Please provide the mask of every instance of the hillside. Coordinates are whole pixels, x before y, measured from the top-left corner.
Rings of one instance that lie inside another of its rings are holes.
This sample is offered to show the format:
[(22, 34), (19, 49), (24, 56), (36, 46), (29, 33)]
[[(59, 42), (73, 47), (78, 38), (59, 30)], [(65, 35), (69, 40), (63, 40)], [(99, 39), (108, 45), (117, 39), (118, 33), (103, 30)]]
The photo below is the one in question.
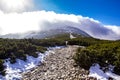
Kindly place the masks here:
[[(48, 50), (49, 52), (49, 47), (62, 46), (64, 46), (64, 48), (60, 49), (57, 49), (53, 50), (53, 53), (49, 53), (49, 57), (48, 55), (45, 59), (45, 62), (40, 66), (36, 68), (33, 68), (31, 72), (25, 73), (23, 73), (26, 80), (26, 78), (28, 78), (32, 79), (33, 78), (49, 78), (44, 76), (46, 75), (51, 75), (49, 76), (53, 79), (54, 73), (56, 77), (57, 75), (61, 78), (63, 76), (58, 74), (63, 74), (64, 78), (69, 79), (67, 76), (71, 77), (71, 79), (76, 78), (74, 79), (83, 78), (91, 78), (93, 77), (88, 77), (88, 70), (91, 69), (95, 68), (94, 67), (93, 65), (93, 68), (90, 67), (94, 64), (97, 63), (100, 65), (100, 68), (97, 65), (97, 69), (104, 68), (105, 67), (109, 68), (109, 65), (111, 65), (115, 66), (114, 70), (111, 71), (119, 75), (119, 66), (120, 60), (119, 62), (120, 56), (119, 57), (120, 53), (120, 41), (113, 41), (96, 39), (91, 37), (84, 37), (80, 35), (75, 34), (71, 34), (74, 38), (70, 39), (70, 34), (60, 34), (58, 35), (53, 36), (55, 37), (51, 37), (44, 39), (36, 39), (32, 38), (28, 39), (0, 39), (0, 63), (0, 76), (10, 75), (7, 71), (7, 69), (11, 69), (9, 66), (10, 65), (19, 64), (18, 61), (22, 62), (21, 59), (26, 64), (26, 62), (30, 62), (31, 65), (32, 63), (30, 59), (27, 59), (32, 57), (32, 59), (33, 61), (36, 65), (36, 61), (34, 60), (33, 59), (37, 58), (40, 55), (37, 53), (44, 53)], [(9, 63), (9, 65), (8, 66), (4, 64), (5, 63)], [(67, 47), (65, 47), (66, 46), (66, 42), (67, 40), (67, 45), (70, 45)], [(82, 48), (78, 48), (78, 46), (83, 46)], [(35, 76), (35, 77), (32, 76), (34, 72)], [(100, 70), (102, 73), (103, 75), (104, 73), (104, 72)], [(25, 68), (26, 65), (22, 65)], [(29, 65), (29, 63), (27, 63), (28, 67)], [(20, 72), (20, 73), (25, 71), (26, 70)], [(106, 61), (108, 62), (106, 65)], [(64, 76), (64, 74), (65, 74), (67, 75)], [(14, 69), (16, 69), (15, 66)], [(68, 73), (68, 74), (66, 73), (67, 71)], [(15, 77), (13, 76), (12, 76), (13, 78)], [(15, 74), (17, 73), (12, 73)], [(51, 76), (52, 75), (53, 73), (53, 76)]]
[(1, 35), (0, 34), (0, 38), (6, 38), (15, 39), (13, 38), (18, 39), (22, 39), (26, 38), (29, 39), (27, 38), (41, 39), (55, 37), (53, 36), (64, 34), (70, 34), (70, 33), (79, 35), (85, 37), (92, 37), (90, 35), (83, 31), (77, 28), (68, 26), (64, 26), (64, 27), (55, 28), (45, 29), (47, 30), (35, 31), (31, 31), (24, 33), (11, 34)]

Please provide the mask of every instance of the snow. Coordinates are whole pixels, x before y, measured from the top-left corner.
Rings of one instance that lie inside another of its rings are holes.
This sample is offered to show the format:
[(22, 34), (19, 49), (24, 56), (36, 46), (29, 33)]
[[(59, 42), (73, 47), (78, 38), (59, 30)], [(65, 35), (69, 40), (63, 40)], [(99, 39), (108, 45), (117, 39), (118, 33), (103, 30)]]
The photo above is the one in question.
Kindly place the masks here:
[(95, 64), (95, 66), (90, 67), (90, 68), (89, 72), (90, 70), (89, 76), (96, 77), (98, 79), (103, 80), (107, 80), (108, 76), (104, 74), (104, 73), (100, 68), (99, 64)]
[(16, 63), (12, 64), (10, 63), (9, 59), (6, 59), (4, 63), (5, 67), (6, 65), (5, 71), (6, 69), (6, 75), (4, 78), (1, 74), (0, 76), (0, 80), (20, 80), (22, 77), (21, 73), (29, 71), (35, 67), (39, 65), (40, 65), (40, 63), (44, 61), (44, 57), (50, 53), (55, 53), (51, 50), (58, 49), (60, 49), (66, 47), (64, 46), (57, 46), (53, 47), (49, 47), (47, 52), (46, 50), (46, 52), (42, 54), (43, 53), (36, 52), (40, 55), (36, 58), (35, 58), (31, 56), (27, 56), (27, 60), (25, 61), (18, 59), (16, 59)]
[(107, 74), (105, 75), (107, 75), (115, 79), (116, 80), (120, 80), (120, 76), (113, 73), (109, 71), (105, 73)]
[(49, 47), (48, 50), (60, 49), (66, 47), (64, 46), (57, 46), (53, 47)]
[(8, 80), (13, 80), (18, 78), (19, 80), (21, 77), (20, 73), (23, 72), (24, 72), (31, 69), (35, 67), (39, 64), (41, 64), (39, 63), (43, 60), (44, 54), (39, 53), (39, 54), (38, 58), (35, 58), (31, 56), (27, 56), (27, 61), (25, 61), (18, 59), (17, 58), (16, 63), (12, 64), (11, 65), (10, 61), (6, 60), (8, 61), (5, 61), (4, 65), (6, 66), (6, 74), (5, 79)]
[[(50, 53), (54, 53), (55, 52), (51, 50), (58, 49), (60, 49), (66, 47), (64, 46), (56, 46), (54, 47), (49, 47), (48, 50), (49, 51), (47, 51), (43, 54), (39, 53), (39, 54), (38, 58), (35, 58), (31, 56), (27, 56), (27, 60), (25, 61), (18, 59), (17, 58), (16, 63), (12, 64), (11, 65), (9, 59), (5, 60), (4, 66), (5, 65), (6, 67), (6, 76), (4, 77), (0, 75), (0, 80), (20, 80), (22, 78), (21, 73), (28, 71), (29, 71), (35, 67), (39, 65), (40, 65), (41, 62), (44, 61), (44, 57)], [(108, 80), (109, 77), (111, 77), (115, 79), (116, 80), (120, 80), (120, 76), (113, 73), (112, 74), (112, 70), (114, 67), (110, 65), (111, 68), (109, 69), (110, 70), (104, 73), (100, 68), (99, 64), (94, 64), (96, 65), (91, 66), (89, 70), (90, 71), (89, 76), (94, 77), (95, 77), (100, 80)]]
[(98, 79), (96, 80), (108, 80), (109, 77), (111, 77), (116, 80), (120, 80), (120, 76), (113, 73), (112, 72), (113, 67), (111, 68), (112, 69), (106, 72), (104, 72), (100, 69), (100, 65), (98, 64), (94, 64), (96, 65), (91, 66), (89, 70), (90, 71), (89, 75), (90, 77), (94, 77)]
[(22, 78), (20, 77), (22, 77), (20, 73), (31, 70), (33, 68), (37, 66), (38, 64), (39, 66), (41, 61), (42, 62), (44, 57), (51, 51), (46, 51), (44, 54), (40, 53), (38, 54), (40, 55), (36, 58), (35, 58), (31, 56), (27, 56), (27, 60), (25, 61), (18, 59), (17, 58), (16, 63), (12, 64), (10, 63), (9, 59), (5, 60), (4, 66), (5, 64), (6, 68), (6, 70), (5, 68), (6, 72), (6, 76), (4, 77), (0, 75), (0, 80), (18, 80)]
[(74, 37), (70, 32), (70, 39), (77, 38), (75, 37)]

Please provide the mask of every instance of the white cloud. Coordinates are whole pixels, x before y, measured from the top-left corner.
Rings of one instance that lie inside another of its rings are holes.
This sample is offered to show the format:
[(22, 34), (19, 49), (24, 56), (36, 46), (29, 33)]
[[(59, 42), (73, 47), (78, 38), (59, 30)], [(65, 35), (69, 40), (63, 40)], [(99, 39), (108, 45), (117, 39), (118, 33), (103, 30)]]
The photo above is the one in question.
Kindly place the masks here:
[(109, 39), (113, 40), (116, 39), (120, 39), (120, 27), (116, 26), (108, 26), (104, 25), (98, 21), (88, 17), (83, 17), (79, 15), (69, 14), (58, 14), (54, 12), (50, 11), (46, 12), (47, 11), (35, 11), (31, 12), (15, 13), (8, 13), (6, 14), (1, 11), (0, 14), (0, 24), (1, 34), (4, 35), (2, 34), (15, 33), (22, 33), (30, 31), (38, 31), (46, 29), (62, 27), (66, 26), (70, 26), (78, 28), (84, 31), (90, 35), (96, 38), (105, 39)]
[(114, 25), (105, 25), (105, 27), (108, 27), (106, 28), (113, 30), (111, 31), (116, 32), (117, 35), (120, 35), (120, 25), (119, 27)]
[(32, 8), (34, 4), (33, 5), (33, 0), (0, 0), (0, 10), (1, 10), (6, 13), (11, 12), (22, 12), (28, 10)]

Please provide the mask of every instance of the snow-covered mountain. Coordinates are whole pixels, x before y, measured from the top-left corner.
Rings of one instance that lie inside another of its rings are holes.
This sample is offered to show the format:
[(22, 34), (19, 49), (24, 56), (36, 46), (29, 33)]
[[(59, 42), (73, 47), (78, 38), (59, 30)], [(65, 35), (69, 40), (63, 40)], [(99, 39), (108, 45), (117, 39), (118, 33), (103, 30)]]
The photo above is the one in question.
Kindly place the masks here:
[(35, 38), (40, 39), (45, 38), (56, 35), (62, 34), (71, 33), (83, 36), (84, 37), (90, 37), (90, 35), (83, 31), (77, 28), (68, 26), (64, 26), (66, 27), (53, 28), (45, 30), (39, 31), (31, 31), (26, 33), (22, 33), (12, 34), (1, 35), (0, 38), (15, 38), (19, 39), (26, 38)]

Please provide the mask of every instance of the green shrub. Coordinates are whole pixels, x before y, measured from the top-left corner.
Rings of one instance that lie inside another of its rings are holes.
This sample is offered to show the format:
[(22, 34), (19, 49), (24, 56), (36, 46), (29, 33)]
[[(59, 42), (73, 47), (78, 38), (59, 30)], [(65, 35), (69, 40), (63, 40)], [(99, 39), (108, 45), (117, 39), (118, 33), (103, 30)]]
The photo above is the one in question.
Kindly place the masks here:
[(34, 52), (32, 52), (28, 54), (30, 55), (28, 56), (33, 56), (35, 58), (39, 57), (38, 56), (38, 54)]
[(43, 53), (48, 49), (46, 48), (41, 46), (37, 46), (37, 51)]
[(0, 60), (0, 74), (4, 76), (5, 74), (5, 69), (4, 71), (5, 66), (3, 65), (4, 61), (2, 60)]
[(10, 59), (10, 63), (12, 64), (16, 63), (16, 56), (13, 54), (11, 54)]
[(18, 50), (15, 54), (16, 58), (26, 61), (26, 55), (24, 50)]
[(97, 44), (89, 46), (83, 49), (80, 49), (80, 47), (77, 51), (77, 52), (74, 57), (75, 62), (81, 67), (86, 68), (84, 69), (89, 69), (89, 68), (92, 64), (96, 63), (100, 64), (101, 67), (105, 67), (108, 68), (110, 64), (114, 66), (115, 66), (114, 71), (115, 73), (120, 74), (120, 42), (116, 42), (118, 41), (111, 43), (107, 43), (99, 44), (99, 45)]
[[(85, 49), (81, 49), (80, 52), (81, 53), (76, 53), (74, 57), (74, 59), (79, 66), (85, 68), (85, 69), (89, 69), (92, 64), (91, 60), (92, 61), (90, 54), (89, 56), (89, 51)], [(79, 50), (78, 49), (78, 51), (79, 51)]]

